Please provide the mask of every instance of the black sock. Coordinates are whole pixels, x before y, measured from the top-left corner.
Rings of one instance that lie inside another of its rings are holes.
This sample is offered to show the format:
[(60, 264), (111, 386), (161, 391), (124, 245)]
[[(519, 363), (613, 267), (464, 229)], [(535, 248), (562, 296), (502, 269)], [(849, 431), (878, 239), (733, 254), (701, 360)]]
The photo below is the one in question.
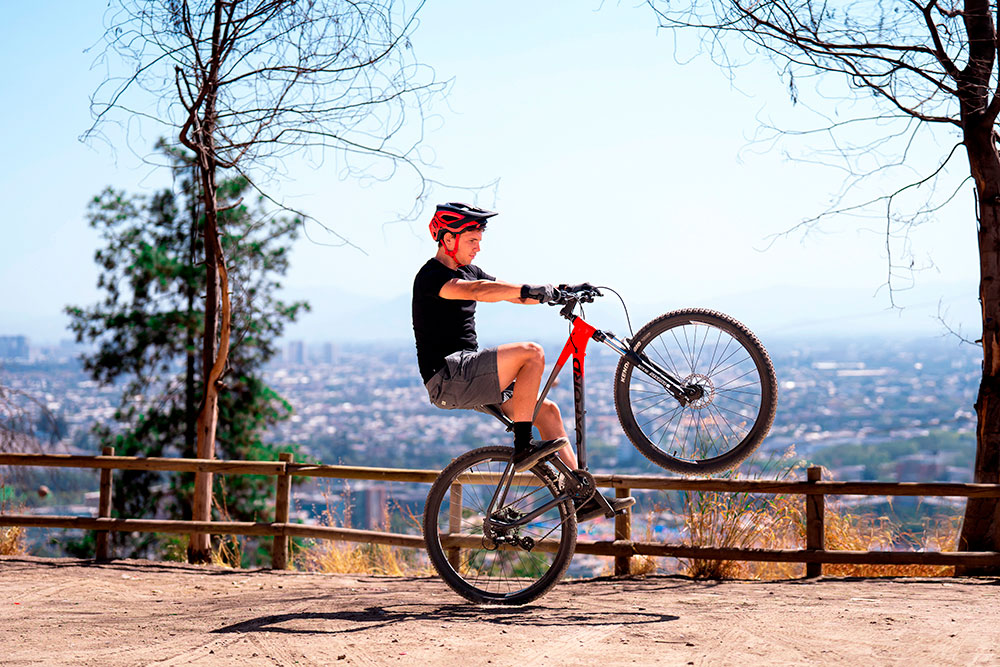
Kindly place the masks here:
[(514, 443), (515, 451), (522, 451), (529, 448), (532, 435), (532, 422), (513, 422)]

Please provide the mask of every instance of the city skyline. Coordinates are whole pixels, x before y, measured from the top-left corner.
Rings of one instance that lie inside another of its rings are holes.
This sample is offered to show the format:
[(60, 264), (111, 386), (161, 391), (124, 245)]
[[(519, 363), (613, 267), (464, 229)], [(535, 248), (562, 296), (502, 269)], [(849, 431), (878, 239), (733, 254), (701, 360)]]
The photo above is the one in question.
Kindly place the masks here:
[[(978, 360), (972, 347), (956, 348), (941, 340), (905, 343), (894, 341), (878, 347), (843, 339), (770, 349), (779, 382), (778, 412), (770, 434), (748, 465), (760, 466), (794, 446), (799, 457), (811, 458), (838, 444), (879, 446), (890, 441), (942, 433), (965, 434), (967, 465), (957, 467), (948, 459), (937, 465), (937, 474), (952, 477), (970, 477), (976, 419), (972, 406), (979, 377)], [(267, 437), (275, 442), (298, 442), (307, 460), (392, 467), (438, 466), (476, 444), (504, 444), (509, 437), (495, 421), (473, 411), (442, 411), (429, 404), (410, 348), (407, 344), (305, 346), (300, 343), (286, 346), (285, 354), (263, 369), (267, 384), (293, 406), (291, 418), (272, 427)], [(47, 356), (3, 368), (5, 385), (40, 399), (66, 429), (59, 444), (49, 445), (64, 453), (85, 453), (93, 446), (90, 424), (113, 422), (122, 384), (103, 385), (91, 379), (76, 362), (54, 350)], [(618, 422), (610, 390), (618, 356), (598, 345), (588, 355), (587, 408), (588, 432), (598, 468), (619, 471), (656, 471), (628, 442)], [(571, 421), (572, 383), (560, 382), (550, 397), (565, 408), (564, 418)]]

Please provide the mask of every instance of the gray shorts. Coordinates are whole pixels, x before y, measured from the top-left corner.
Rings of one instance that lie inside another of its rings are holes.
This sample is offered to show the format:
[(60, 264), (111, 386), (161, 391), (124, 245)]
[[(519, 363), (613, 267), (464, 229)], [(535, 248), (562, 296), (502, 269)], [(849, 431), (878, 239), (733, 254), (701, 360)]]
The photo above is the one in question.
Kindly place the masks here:
[(499, 384), (496, 348), (488, 348), (478, 351), (464, 350), (453, 353), (445, 358), (445, 366), (426, 382), (425, 386), (431, 403), (443, 409), (474, 409), (484, 405), (501, 404), (512, 396), (512, 386), (502, 391)]

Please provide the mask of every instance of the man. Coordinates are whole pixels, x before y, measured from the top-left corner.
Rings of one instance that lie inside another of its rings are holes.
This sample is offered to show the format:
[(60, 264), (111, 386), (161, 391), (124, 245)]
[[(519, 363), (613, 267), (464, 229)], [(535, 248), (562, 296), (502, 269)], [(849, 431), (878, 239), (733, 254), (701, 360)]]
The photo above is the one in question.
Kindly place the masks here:
[[(475, 327), (476, 302), (548, 303), (556, 300), (557, 292), (551, 285), (526, 285), (501, 282), (471, 263), (479, 251), (487, 220), (497, 213), (459, 203), (439, 204), (430, 225), (431, 236), (438, 244), (437, 253), (418, 272), (414, 281), (412, 311), (419, 369), (431, 402), (442, 409), (475, 409), (487, 405), (498, 405), (513, 422), (514, 444), (514, 467), (517, 472), (528, 470), (541, 460), (555, 453), (572, 469), (577, 469), (576, 456), (569, 444), (558, 406), (546, 398), (534, 422), (542, 440), (532, 440), (532, 419), (544, 369), (544, 352), (539, 344), (531, 342), (510, 343), (479, 351)], [(603, 516), (603, 507), (592, 498), (578, 509), (578, 521), (584, 521)], [(622, 512), (636, 502), (631, 497), (607, 500), (616, 512)]]

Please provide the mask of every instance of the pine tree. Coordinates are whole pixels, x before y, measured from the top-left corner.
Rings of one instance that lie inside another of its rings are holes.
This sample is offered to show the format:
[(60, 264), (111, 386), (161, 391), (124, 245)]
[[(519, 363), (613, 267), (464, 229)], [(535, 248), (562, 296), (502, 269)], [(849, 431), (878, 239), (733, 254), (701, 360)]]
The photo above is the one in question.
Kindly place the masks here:
[[(200, 349), (203, 333), (205, 284), (202, 199), (189, 157), (182, 153), (163, 149), (173, 162), (174, 186), (149, 195), (131, 195), (109, 188), (90, 201), (88, 223), (100, 233), (103, 243), (94, 259), (102, 271), (97, 281), (104, 299), (88, 308), (67, 307), (77, 341), (95, 346), (83, 359), (85, 369), (97, 382), (121, 384), (122, 397), (111, 425), (99, 424), (94, 430), (102, 445), (112, 445), (119, 456), (196, 456), (195, 426), (204, 393)], [(260, 197), (251, 206), (241, 202), (251, 192), (247, 179), (238, 176), (221, 180), (217, 198), (241, 203), (220, 212), (221, 243), (230, 263), (234, 341), (223, 380), (226, 390), (221, 392), (216, 454), (219, 458), (272, 460), (291, 448), (266, 441), (267, 428), (291, 415), (292, 407), (264, 382), (263, 367), (276, 353), (275, 343), (287, 323), (293, 322), (309, 306), (303, 302), (284, 302), (276, 295), (288, 266), (289, 245), (296, 237), (301, 220), (268, 214)], [(164, 475), (147, 471), (116, 471), (112, 515), (128, 518), (190, 518), (193, 475)], [(269, 477), (215, 476), (215, 517), (224, 515), (233, 520), (263, 520), (273, 484)], [(119, 556), (149, 555), (163, 545), (159, 537), (118, 533), (116, 547)]]

